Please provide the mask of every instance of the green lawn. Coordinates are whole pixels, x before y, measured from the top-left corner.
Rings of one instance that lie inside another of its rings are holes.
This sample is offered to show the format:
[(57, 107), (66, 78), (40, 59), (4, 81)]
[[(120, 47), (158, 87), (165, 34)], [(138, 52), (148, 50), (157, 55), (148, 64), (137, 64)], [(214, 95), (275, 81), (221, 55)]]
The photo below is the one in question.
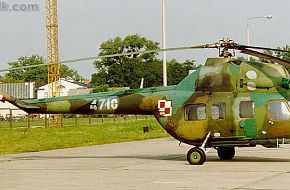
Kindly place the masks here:
[[(102, 121), (98, 124), (87, 125), (82, 119), (88, 119), (86, 118), (78, 119), (78, 121), (80, 126), (76, 127), (52, 128), (44, 129), (46, 128), (15, 128), (11, 129), (1, 126), (0, 131), (0, 155), (27, 152), (31, 152), (76, 147), (110, 143), (123, 142), (155, 138), (166, 137), (168, 136), (160, 126), (157, 121), (153, 119), (143, 120), (137, 120), (133, 119), (129, 120), (122, 120), (109, 122), (106, 120), (102, 125)], [(149, 126), (151, 132), (147, 133), (143, 133), (143, 126)], [(65, 119), (64, 121), (68, 123), (75, 123), (75, 119), (69, 120)], [(21, 125), (22, 121), (18, 123)]]
[[(119, 122), (123, 122), (141, 120), (153, 119), (155, 117), (151, 116), (145, 116), (139, 115), (137, 116), (128, 116), (124, 117), (118, 116), (114, 116), (99, 118), (93, 118), (89, 119), (88, 117), (85, 118), (81, 116), (77, 118), (64, 118), (63, 121), (63, 125), (64, 127), (75, 126), (79, 126), (92, 125), (108, 123)], [(29, 126), (28, 123), (27, 119), (20, 121), (12, 121), (12, 128), (24, 128)], [(43, 119), (30, 119), (30, 126), (33, 127), (44, 127), (45, 125), (45, 120)], [(6, 128), (10, 128), (10, 122), (6, 121), (2, 122), (0, 122), (0, 129)]]

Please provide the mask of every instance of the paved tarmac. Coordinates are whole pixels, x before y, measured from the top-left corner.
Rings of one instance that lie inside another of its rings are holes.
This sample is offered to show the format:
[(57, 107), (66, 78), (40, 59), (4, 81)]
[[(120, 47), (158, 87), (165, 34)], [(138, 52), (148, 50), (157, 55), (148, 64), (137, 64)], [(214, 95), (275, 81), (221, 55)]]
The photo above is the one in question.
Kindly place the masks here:
[(290, 146), (285, 145), (284, 149), (267, 149), (262, 147), (250, 148), (238, 148), (235, 159), (231, 161), (219, 161), (215, 150), (211, 151), (206, 162), (203, 166), (192, 166), (187, 163), (185, 155), (190, 147), (186, 145), (178, 146), (178, 142), (170, 138), (164, 138), (137, 142), (123, 143), (50, 151), (20, 154), (0, 157), (0, 189), (4, 190), (8, 189), (43, 190), (115, 190), (163, 189), (165, 190), (178, 189), (281, 189), (290, 189)]

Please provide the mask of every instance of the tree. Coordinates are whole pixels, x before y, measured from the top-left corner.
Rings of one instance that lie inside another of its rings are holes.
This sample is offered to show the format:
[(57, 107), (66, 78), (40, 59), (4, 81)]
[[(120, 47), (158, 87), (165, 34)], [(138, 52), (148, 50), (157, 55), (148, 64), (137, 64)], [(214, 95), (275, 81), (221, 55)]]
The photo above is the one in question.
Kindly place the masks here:
[(77, 71), (73, 69), (70, 69), (67, 65), (63, 65), (63, 63), (60, 68), (61, 77), (63, 78), (70, 77), (74, 80), (76, 81), (80, 81), (84, 78), (83, 77), (79, 75)]
[[(47, 83), (48, 79), (48, 73), (47, 66), (38, 66), (40, 67), (24, 68), (25, 69), (12, 70), (7, 73), (5, 77), (7, 79), (26, 82), (36, 82), (37, 86), (42, 85)], [(8, 64), (10, 68), (14, 68), (26, 66), (30, 66), (44, 64), (45, 62), (43, 57), (37, 55), (33, 55), (30, 57), (20, 57), (16, 62), (8, 63)], [(78, 81), (82, 78), (77, 72), (77, 71), (70, 69), (65, 65), (61, 65), (61, 77), (65, 78), (66, 77), (70, 77), (73, 79)]]
[(264, 52), (267, 54), (272, 55), (278, 57), (282, 59), (290, 62), (290, 53), (287, 53), (290, 51), (290, 46), (288, 45), (285, 46), (281, 48), (281, 47), (276, 48), (278, 49), (288, 51), (288, 52), (276, 52), (268, 50)]
[[(98, 70), (98, 73), (92, 75), (91, 86), (97, 86), (107, 84), (111, 87), (123, 87), (138, 88), (143, 77), (144, 79), (144, 87), (161, 86), (163, 82), (162, 65), (162, 60), (157, 58), (157, 53), (151, 53), (147, 54), (142, 54), (126, 56), (122, 56), (111, 58), (104, 58), (93, 63)], [(100, 56), (105, 55), (134, 52), (158, 49), (158, 43), (147, 39), (137, 34), (135, 35), (130, 35), (124, 38), (117, 37), (109, 40), (101, 44), (100, 49)], [(168, 66), (168, 76), (169, 80), (168, 84), (178, 84), (182, 79), (188, 75), (188, 72), (196, 67), (193, 61), (188, 60), (183, 63), (179, 63), (175, 60), (170, 60)]]
[[(263, 53), (265, 53), (269, 55), (275, 56), (282, 59), (287, 61), (290, 62), (290, 53), (287, 53), (290, 52), (290, 46), (288, 45), (285, 46), (281, 48), (281, 47), (276, 48), (279, 49), (287, 51), (289, 52), (278, 52), (268, 50)], [(285, 68), (289, 71), (287, 72), (290, 72), (290, 68)], [(266, 61), (269, 62), (271, 61)]]
[[(92, 80), (91, 84), (94, 86), (102, 85), (103, 84), (107, 84), (112, 87), (124, 87), (137, 88), (142, 78), (146, 78), (147, 71), (151, 64), (157, 61), (156, 57), (157, 53), (151, 53), (147, 54), (139, 54), (126, 56), (122, 56), (111, 58), (104, 58), (99, 61), (94, 62), (95, 67), (98, 69), (98, 73), (92, 75)], [(124, 53), (136, 52), (148, 50), (158, 49), (158, 43), (147, 39), (137, 34), (133, 35), (129, 35), (123, 39), (119, 37), (114, 38), (107, 41), (101, 44), (99, 56), (106, 55)]]
[(23, 82), (22, 80), (16, 80), (10, 77), (6, 76), (0, 76), (0, 82), (3, 83), (10, 83)]
[(190, 70), (195, 70), (199, 68), (200, 66), (196, 65), (194, 60), (186, 60), (185, 62), (181, 63), (177, 62), (175, 59), (173, 59), (168, 62), (168, 84), (171, 85), (176, 85), (180, 83), (189, 73)]
[[(47, 68), (44, 66), (40, 66), (42, 67), (38, 67), (23, 69), (13, 70), (8, 72), (6, 75), (7, 78), (10, 78), (15, 80), (19, 80), (25, 82), (35, 82), (40, 83), (43, 81), (47, 81)], [(11, 68), (15, 68), (19, 67), (37, 65), (42, 64), (44, 63), (44, 59), (41, 57), (37, 55), (33, 55), (30, 57), (20, 57), (17, 62), (8, 63), (9, 67)]]
[(103, 84), (105, 85), (96, 86), (98, 87), (93, 88), (92, 93), (105, 92), (107, 92), (109, 87), (110, 86)]

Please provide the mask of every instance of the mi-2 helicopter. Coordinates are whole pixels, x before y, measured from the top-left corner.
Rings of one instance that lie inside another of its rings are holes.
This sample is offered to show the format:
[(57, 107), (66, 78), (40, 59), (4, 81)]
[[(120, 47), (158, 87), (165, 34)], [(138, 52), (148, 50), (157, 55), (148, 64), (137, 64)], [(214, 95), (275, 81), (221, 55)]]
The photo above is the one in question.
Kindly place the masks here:
[[(260, 52), (253, 49), (278, 51), (290, 53), (287, 51), (268, 48), (240, 45), (231, 40), (222, 40), (217, 43), (188, 47), (161, 49), (105, 56), (103, 57), (125, 56), (133, 54), (147, 53), (188, 49), (213, 48), (219, 49), (220, 58), (208, 58), (205, 65), (182, 80), (179, 85), (164, 87), (157, 87), (98, 93), (83, 95), (42, 99), (19, 100), (4, 93), (1, 96), (3, 102), (7, 101), (28, 113), (57, 114), (73, 113), (78, 114), (153, 114), (166, 132), (179, 141), (194, 146), (187, 153), (187, 161), (193, 165), (202, 165), (206, 159), (206, 148), (216, 148), (220, 159), (225, 160), (233, 159), (235, 155), (235, 147), (252, 147), (259, 145), (266, 147), (275, 147), (282, 142), (287, 143), (290, 138), (290, 107), (288, 102), (290, 98), (290, 81), (289, 74), (285, 68), (290, 66), (290, 62)], [(268, 63), (243, 61), (233, 58), (231, 50), (236, 51), (276, 63)]]

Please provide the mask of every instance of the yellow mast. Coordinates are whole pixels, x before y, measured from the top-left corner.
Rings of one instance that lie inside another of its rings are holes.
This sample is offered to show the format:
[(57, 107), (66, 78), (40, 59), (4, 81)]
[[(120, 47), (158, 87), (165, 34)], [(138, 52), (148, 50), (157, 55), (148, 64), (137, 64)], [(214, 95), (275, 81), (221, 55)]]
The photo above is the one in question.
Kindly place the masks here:
[[(59, 59), (58, 38), (58, 25), (57, 4), (57, 0), (46, 0), (46, 23), (47, 37), (48, 59), (48, 97), (56, 97), (60, 96), (60, 68)], [(52, 116), (53, 120), (49, 120), (49, 126), (61, 126), (61, 115), (54, 115)]]

